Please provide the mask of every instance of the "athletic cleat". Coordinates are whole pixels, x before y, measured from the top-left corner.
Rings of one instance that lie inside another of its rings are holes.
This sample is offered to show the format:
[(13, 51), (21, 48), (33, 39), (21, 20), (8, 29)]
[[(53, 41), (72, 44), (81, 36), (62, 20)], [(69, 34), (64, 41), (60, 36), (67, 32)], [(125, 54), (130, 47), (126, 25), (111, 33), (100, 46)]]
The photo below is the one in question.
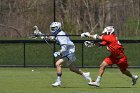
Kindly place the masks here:
[(61, 85), (61, 81), (57, 81), (51, 85), (54, 87), (62, 86)]
[(90, 76), (90, 72), (85, 72), (87, 73), (83, 73), (83, 75), (85, 79), (90, 81), (91, 83), (92, 80)]
[(132, 85), (135, 85), (139, 77), (137, 75), (133, 75), (132, 80)]
[(99, 87), (100, 85), (100, 83), (98, 82), (89, 82), (88, 85), (93, 86)]

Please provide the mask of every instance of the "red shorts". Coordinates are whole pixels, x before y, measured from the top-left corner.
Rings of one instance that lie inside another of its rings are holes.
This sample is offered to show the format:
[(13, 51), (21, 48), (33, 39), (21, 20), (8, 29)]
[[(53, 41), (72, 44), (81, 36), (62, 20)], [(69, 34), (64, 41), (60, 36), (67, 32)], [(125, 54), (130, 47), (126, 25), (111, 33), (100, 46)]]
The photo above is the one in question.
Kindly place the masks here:
[(119, 59), (116, 58), (112, 56), (108, 56), (110, 57), (106, 57), (104, 60), (104, 62), (105, 62), (109, 65), (111, 65), (115, 64), (119, 67), (121, 71), (125, 71), (128, 67), (127, 57), (125, 56)]

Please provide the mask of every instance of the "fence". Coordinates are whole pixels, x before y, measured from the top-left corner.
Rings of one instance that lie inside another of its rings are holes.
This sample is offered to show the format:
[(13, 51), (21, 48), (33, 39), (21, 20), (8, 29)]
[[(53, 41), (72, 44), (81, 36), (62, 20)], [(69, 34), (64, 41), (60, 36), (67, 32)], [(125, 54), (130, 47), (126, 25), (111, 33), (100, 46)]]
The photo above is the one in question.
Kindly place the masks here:
[[(0, 66), (3, 67), (10, 67), (14, 66), (19, 67), (28, 67), (32, 66), (43, 67), (55, 67), (55, 60), (58, 60), (53, 57), (53, 53), (55, 50), (56, 52), (59, 47), (53, 42), (48, 41), (52, 47), (53, 48), (53, 52), (50, 48), (50, 46), (46, 45), (45, 41), (39, 40), (0, 40), (0, 51), (1, 49), (0, 56)], [(109, 55), (105, 48), (86, 48), (83, 44), (83, 42), (86, 40), (73, 40), (76, 46), (76, 51), (77, 61), (75, 62), (76, 66), (81, 67), (98, 67), (101, 62), (102, 62), (103, 58)], [(126, 54), (128, 57), (130, 67), (140, 67), (139, 59), (140, 57), (139, 52), (140, 54), (140, 40), (120, 40), (120, 42), (124, 44)]]

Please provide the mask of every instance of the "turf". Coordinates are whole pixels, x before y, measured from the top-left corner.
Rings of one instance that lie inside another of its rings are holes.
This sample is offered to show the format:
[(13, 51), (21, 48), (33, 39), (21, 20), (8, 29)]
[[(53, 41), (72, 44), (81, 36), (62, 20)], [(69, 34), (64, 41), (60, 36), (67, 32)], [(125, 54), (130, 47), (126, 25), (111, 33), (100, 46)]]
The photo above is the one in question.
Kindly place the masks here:
[[(0, 68), (0, 93), (139, 93), (140, 89), (140, 82), (138, 81), (136, 86), (132, 86), (131, 83), (131, 79), (121, 74), (119, 70), (118, 69), (108, 68), (107, 68), (103, 78), (102, 79), (101, 86), (99, 87), (88, 86), (87, 83), (87, 81), (85, 80), (80, 76), (76, 74), (71, 72), (66, 68), (63, 69), (63, 74), (62, 81), (63, 83), (61, 87), (52, 87), (51, 84), (55, 81), (56, 77), (56, 69), (54, 68)], [(83, 71), (90, 71), (91, 73), (92, 78), (95, 79), (97, 74), (98, 68), (82, 68)], [(140, 70), (138, 69), (130, 69), (134, 74), (138, 74), (140, 77)], [(32, 69), (34, 69), (33, 73), (32, 70)]]

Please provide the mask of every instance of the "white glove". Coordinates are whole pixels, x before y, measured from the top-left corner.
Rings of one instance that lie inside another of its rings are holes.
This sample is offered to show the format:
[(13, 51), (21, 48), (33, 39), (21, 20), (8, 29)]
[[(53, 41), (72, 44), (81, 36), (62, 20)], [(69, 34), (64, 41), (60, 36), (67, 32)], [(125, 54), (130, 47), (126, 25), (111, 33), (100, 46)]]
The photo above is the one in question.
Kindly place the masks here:
[(92, 47), (94, 44), (90, 41), (85, 41), (84, 43), (86, 47)]
[(41, 39), (47, 39), (49, 37), (45, 36), (41, 36)]
[(53, 36), (49, 36), (50, 41), (51, 40), (55, 40), (55, 37)]
[(94, 37), (92, 38), (97, 39), (98, 34), (96, 34), (92, 36)]
[(54, 52), (53, 56), (54, 54), (54, 57), (56, 57), (60, 56), (60, 52)]
[(81, 34), (81, 38), (86, 37), (90, 37), (90, 33), (89, 32), (85, 32)]
[(83, 32), (81, 35), (81, 38), (85, 37)]

